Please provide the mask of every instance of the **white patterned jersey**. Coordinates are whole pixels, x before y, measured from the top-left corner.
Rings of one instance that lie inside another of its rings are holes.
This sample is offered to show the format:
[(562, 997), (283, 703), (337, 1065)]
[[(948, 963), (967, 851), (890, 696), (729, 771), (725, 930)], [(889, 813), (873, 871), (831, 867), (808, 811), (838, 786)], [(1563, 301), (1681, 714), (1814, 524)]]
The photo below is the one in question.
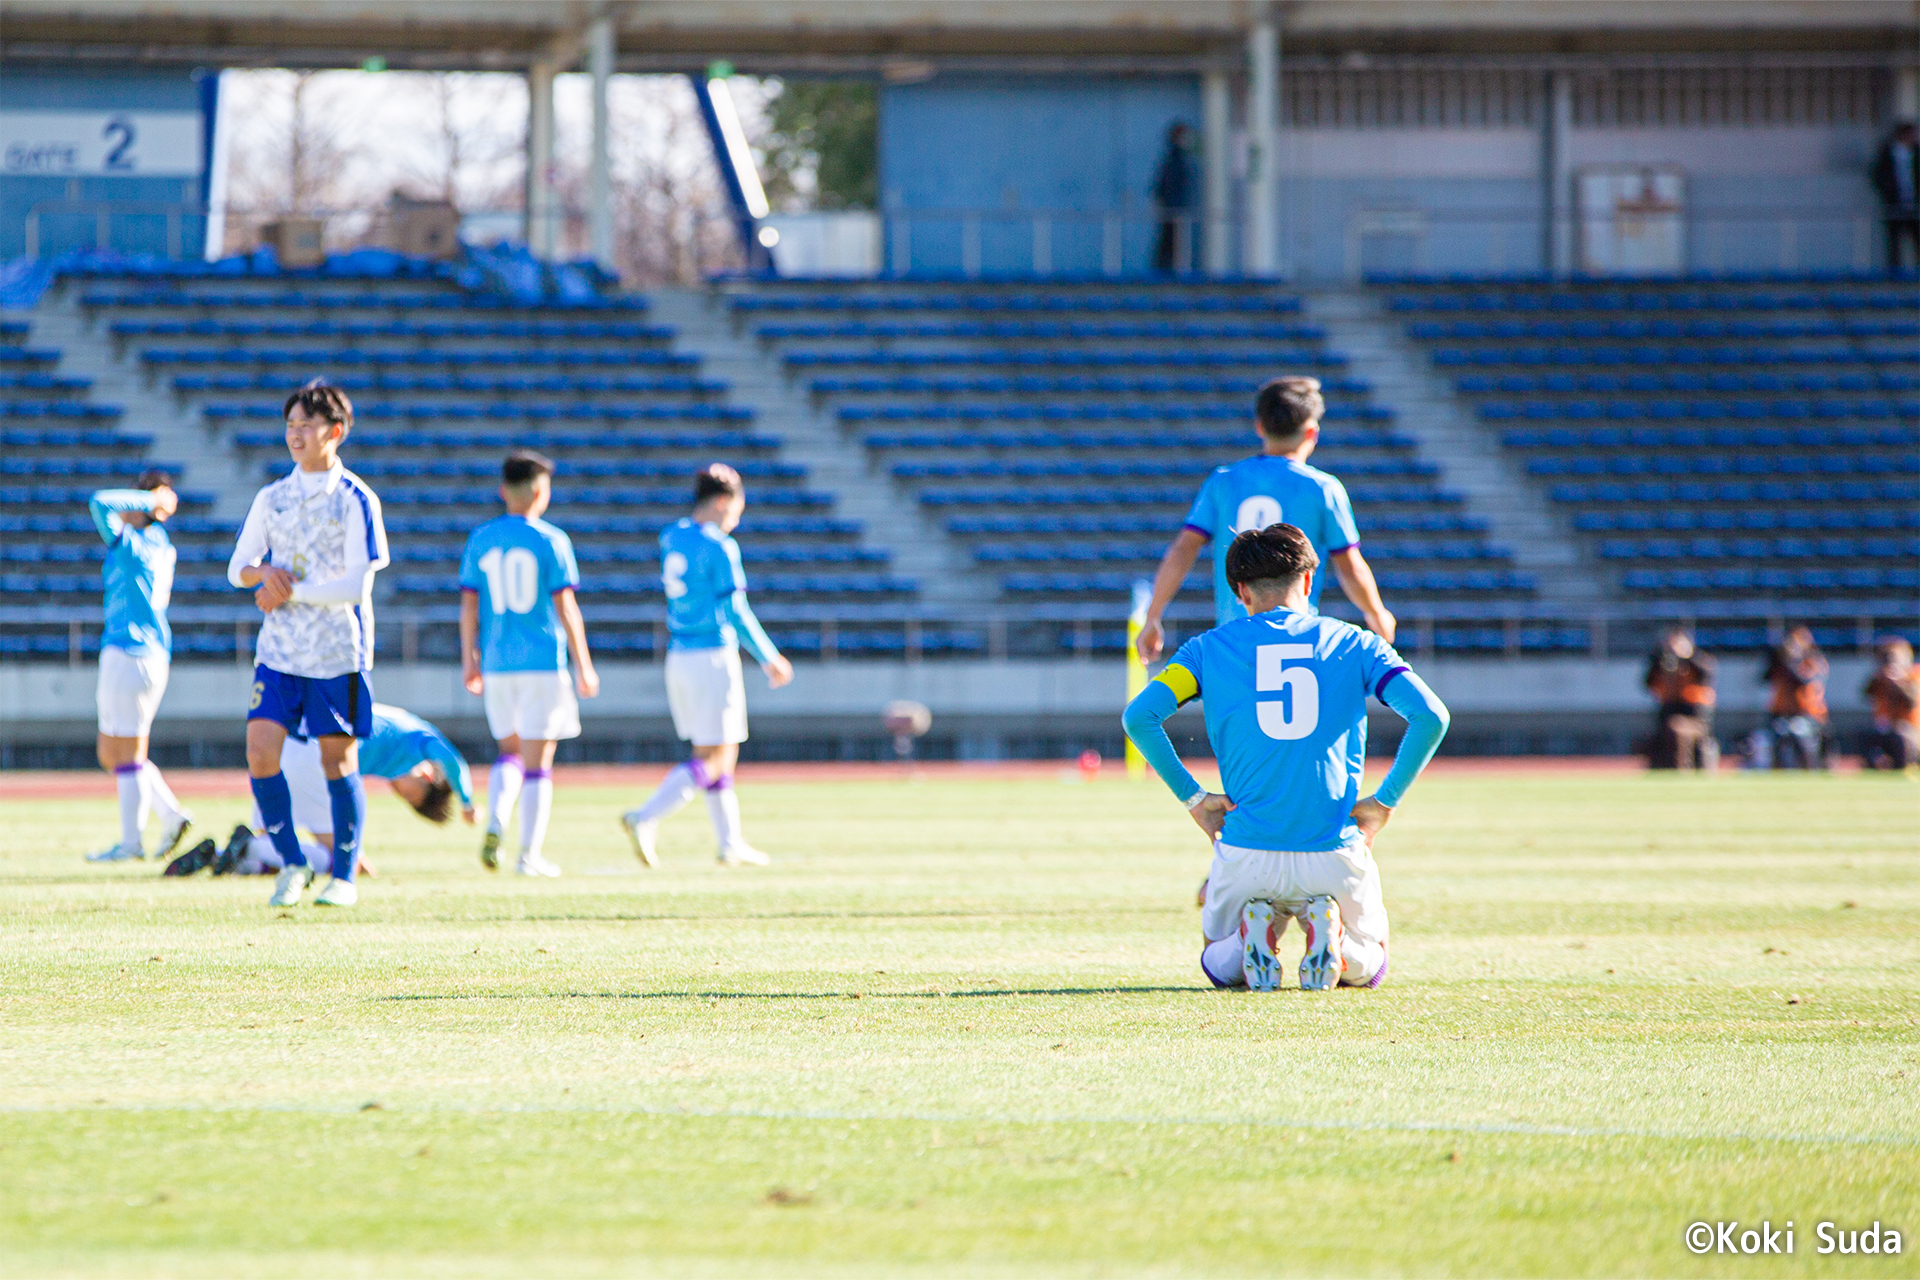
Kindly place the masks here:
[(363, 481), (337, 463), (324, 473), (296, 471), (262, 488), (251, 506), (229, 567), (229, 581), (241, 587), (240, 570), (265, 562), (289, 572), (296, 582), (292, 599), (265, 616), (256, 643), (256, 661), (274, 671), (322, 680), (373, 668), (374, 628), (371, 592), (374, 573), (390, 561), (379, 501)]

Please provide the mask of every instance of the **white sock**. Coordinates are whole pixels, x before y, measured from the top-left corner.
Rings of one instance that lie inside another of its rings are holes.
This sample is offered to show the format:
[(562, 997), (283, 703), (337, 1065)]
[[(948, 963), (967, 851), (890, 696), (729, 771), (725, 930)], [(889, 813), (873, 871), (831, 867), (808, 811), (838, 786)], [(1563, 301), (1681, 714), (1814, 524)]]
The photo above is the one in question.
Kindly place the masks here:
[(145, 762), (142, 774), (143, 782), (153, 807), (157, 809), (164, 824), (170, 826), (181, 818), (185, 812), (158, 769), (150, 759)]
[(121, 823), (120, 848), (128, 850), (143, 848), (143, 833), (148, 815), (148, 808), (143, 769), (136, 763), (116, 767), (115, 776)]
[(540, 857), (550, 818), (554, 784), (549, 770), (535, 770), (526, 774), (521, 817), (521, 859), (532, 859)]
[[(234, 875), (259, 875), (279, 872), (284, 866), (284, 861), (270, 838), (262, 834), (255, 834), (249, 841), (247, 852), (235, 866)], [(301, 838), (300, 846), (307, 859), (309, 868), (325, 868), (330, 866), (331, 852), (311, 838)]]
[(506, 823), (510, 818), (524, 780), (524, 765), (518, 755), (502, 755), (496, 759), (489, 773), (488, 790), (488, 830), (496, 832), (504, 832)]
[(669, 771), (656, 789), (635, 813), (638, 821), (645, 823), (657, 823), (672, 815), (692, 800), (700, 792), (701, 787), (690, 765), (683, 762)]
[(1358, 940), (1350, 934), (1343, 934), (1342, 956), (1346, 966), (1340, 980), (1342, 986), (1368, 986), (1379, 972), (1386, 959), (1386, 948), (1380, 943)]
[(1229, 937), (1209, 944), (1204, 948), (1201, 962), (1205, 974), (1216, 983), (1228, 986), (1244, 986), (1244, 945), (1237, 933)]
[(705, 791), (707, 809), (722, 853), (744, 844), (741, 833), (741, 820), (738, 799), (729, 779), (725, 779), (722, 787)]

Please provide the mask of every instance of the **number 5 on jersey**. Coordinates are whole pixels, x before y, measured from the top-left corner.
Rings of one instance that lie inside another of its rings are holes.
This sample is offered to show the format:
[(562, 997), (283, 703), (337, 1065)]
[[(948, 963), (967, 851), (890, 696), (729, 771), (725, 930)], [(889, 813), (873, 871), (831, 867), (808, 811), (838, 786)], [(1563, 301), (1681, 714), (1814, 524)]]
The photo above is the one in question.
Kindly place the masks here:
[(532, 611), (539, 595), (539, 568), (533, 553), (525, 548), (517, 547), (504, 551), (496, 547), (481, 557), (477, 564), (486, 579), (491, 610), (496, 615), (505, 613), (526, 614)]
[(1280, 698), (1256, 701), (1257, 722), (1265, 735), (1278, 740), (1295, 740), (1309, 736), (1317, 726), (1320, 699), (1317, 676), (1309, 666), (1285, 666), (1288, 661), (1299, 662), (1312, 658), (1315, 649), (1309, 644), (1259, 645), (1256, 650), (1256, 693), (1280, 693)]

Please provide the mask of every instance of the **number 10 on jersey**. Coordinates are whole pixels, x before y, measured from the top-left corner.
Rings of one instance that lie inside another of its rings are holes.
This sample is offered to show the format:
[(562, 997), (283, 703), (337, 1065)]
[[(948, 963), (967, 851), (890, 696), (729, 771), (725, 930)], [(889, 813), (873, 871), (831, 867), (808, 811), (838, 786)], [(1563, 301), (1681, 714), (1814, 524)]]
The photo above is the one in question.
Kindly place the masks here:
[(1280, 693), (1280, 698), (1259, 700), (1256, 705), (1258, 725), (1266, 735), (1277, 740), (1295, 740), (1308, 736), (1317, 726), (1320, 699), (1317, 677), (1311, 666), (1285, 666), (1289, 662), (1301, 662), (1313, 657), (1314, 649), (1310, 644), (1259, 645), (1256, 650), (1256, 693)]
[(491, 611), (497, 615), (505, 613), (526, 614), (532, 611), (539, 594), (539, 567), (532, 552), (521, 546), (505, 550), (496, 547), (481, 557), (477, 565), (486, 578)]

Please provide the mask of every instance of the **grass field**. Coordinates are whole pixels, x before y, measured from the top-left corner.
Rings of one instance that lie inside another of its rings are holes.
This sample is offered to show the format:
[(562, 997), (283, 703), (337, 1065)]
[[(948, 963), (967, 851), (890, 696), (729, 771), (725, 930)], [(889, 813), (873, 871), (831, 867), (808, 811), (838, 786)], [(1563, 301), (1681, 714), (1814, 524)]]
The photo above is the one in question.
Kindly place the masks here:
[[(1393, 921), (1392, 978), (1379, 992), (1216, 994), (1200, 980), (1193, 892), (1205, 869), (1198, 834), (1157, 786), (1026, 778), (744, 783), (749, 835), (779, 859), (764, 872), (718, 869), (697, 808), (667, 826), (662, 871), (642, 872), (613, 821), (634, 790), (562, 786), (549, 851), (570, 873), (550, 883), (486, 876), (464, 827), (437, 831), (377, 796), (371, 849), (381, 870), (354, 911), (270, 910), (266, 880), (159, 881), (153, 866), (90, 868), (79, 856), (113, 834), (109, 800), (9, 801), (0, 874), (0, 1275), (16, 1276), (1160, 1274), (1920, 1275), (1920, 787), (1877, 777), (1458, 774), (1427, 778), (1378, 846)], [(1695, 1257), (1682, 1240), (1694, 1220), (1796, 1221), (1794, 1256)], [(1816, 1256), (1819, 1221), (1900, 1229), (1901, 1256)], [(209, 833), (241, 816), (237, 798), (194, 801)]]

